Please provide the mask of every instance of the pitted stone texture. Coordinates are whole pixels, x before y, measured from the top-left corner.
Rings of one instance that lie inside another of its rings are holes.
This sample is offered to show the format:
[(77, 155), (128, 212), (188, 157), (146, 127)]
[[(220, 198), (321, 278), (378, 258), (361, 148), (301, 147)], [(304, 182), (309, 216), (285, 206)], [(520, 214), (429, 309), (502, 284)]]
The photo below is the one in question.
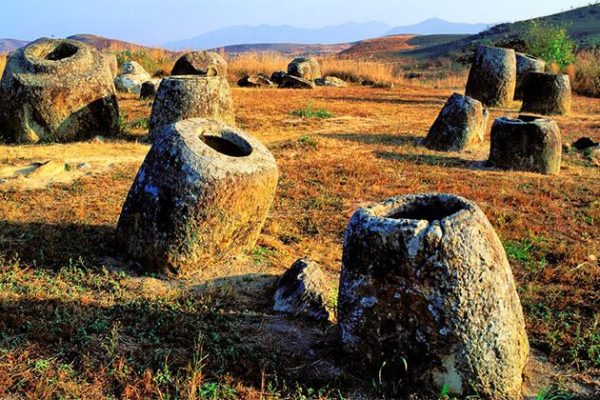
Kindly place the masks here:
[(530, 72), (544, 72), (546, 64), (543, 60), (529, 55), (517, 52), (516, 55), (516, 59), (517, 77), (516, 84), (514, 100), (523, 100), (523, 87), (525, 79)]
[(510, 267), (502, 245), (486, 217), (475, 204), (461, 197), (442, 194), (423, 194), (397, 197), (359, 210), (353, 215), (345, 233), (343, 257), (338, 303), (338, 317), (343, 348), (356, 367), (374, 375), (384, 364), (392, 377), (405, 376), (407, 382), (440, 390), (445, 387), (454, 395), (461, 397), (475, 392), (484, 398), (519, 399), (522, 375), (529, 349), (521, 306)]
[(217, 76), (227, 79), (227, 62), (222, 56), (214, 52), (204, 51), (199, 52), (192, 52), (182, 55), (176, 62), (172, 70), (171, 75), (193, 75), (213, 77)]
[(327, 77), (315, 79), (315, 83), (317, 86), (332, 87), (342, 88), (347, 87), (347, 83), (341, 79), (336, 77), (331, 76), (327, 76)]
[(492, 165), (499, 168), (539, 172), (545, 174), (558, 174), (560, 170), (562, 153), (562, 142), (560, 129), (554, 120), (531, 116), (519, 116), (519, 119), (501, 118), (496, 119), (492, 127), (491, 136), (491, 148), (488, 162)]
[(480, 101), (486, 106), (504, 106), (510, 104), (514, 96), (516, 84), (516, 56), (514, 50), (480, 45), (476, 47), (475, 56), (469, 75), (465, 94)]
[(115, 89), (107, 61), (98, 51), (83, 43), (74, 40), (42, 38), (15, 52), (8, 59), (2, 78), (0, 92), (0, 125), (7, 141), (26, 143), (47, 142), (64, 142), (90, 138), (98, 135), (105, 136), (113, 136), (119, 132), (118, 119), (119, 113)]
[(324, 275), (317, 263), (308, 259), (304, 258), (296, 261), (284, 275), (278, 280), (274, 297), (274, 311), (281, 312), (298, 316), (306, 316), (318, 320), (329, 320), (329, 313), (325, 304), (325, 295), (326, 287)]
[(522, 112), (546, 115), (563, 115), (568, 114), (571, 110), (571, 105), (572, 97), (570, 80), (568, 75), (545, 73), (529, 73), (524, 83), (523, 90), (523, 101)]
[(285, 75), (282, 79), (279, 85), (280, 88), (299, 89), (313, 89), (316, 87), (315, 83), (309, 80), (290, 75)]
[(487, 110), (483, 107), (482, 103), (474, 99), (454, 93), (448, 100), (434, 123), (424, 141), (424, 145), (431, 149), (443, 151), (459, 151), (463, 150), (469, 146), (483, 141), (489, 117)]
[(218, 77), (207, 77), (188, 75), (184, 76), (175, 76), (163, 78), (157, 92), (152, 108), (149, 124), (151, 138), (155, 137), (162, 127), (178, 121), (193, 118), (208, 118), (218, 120), (230, 125), (235, 125), (235, 119), (231, 89), (226, 79)]
[(165, 127), (152, 146), (137, 175), (123, 208), (117, 227), (117, 241), (126, 254), (139, 261), (147, 271), (161, 272), (170, 275), (183, 275), (202, 270), (225, 255), (233, 255), (253, 247), (258, 238), (274, 196), (278, 178), (278, 169), (272, 154), (257, 140), (241, 131), (217, 121), (197, 118), (185, 120)]
[(149, 73), (138, 63), (134, 61), (129, 61), (122, 65), (121, 75), (116, 78), (114, 82), (117, 89), (121, 92), (138, 94), (140, 93), (142, 84), (152, 79)]
[(294, 59), (288, 66), (288, 74), (296, 77), (312, 81), (322, 77), (321, 72), (320, 65), (316, 59), (312, 58), (299, 57)]
[(271, 87), (275, 84), (265, 76), (261, 74), (256, 74), (251, 76), (246, 76), (237, 81), (238, 86), (243, 87)]

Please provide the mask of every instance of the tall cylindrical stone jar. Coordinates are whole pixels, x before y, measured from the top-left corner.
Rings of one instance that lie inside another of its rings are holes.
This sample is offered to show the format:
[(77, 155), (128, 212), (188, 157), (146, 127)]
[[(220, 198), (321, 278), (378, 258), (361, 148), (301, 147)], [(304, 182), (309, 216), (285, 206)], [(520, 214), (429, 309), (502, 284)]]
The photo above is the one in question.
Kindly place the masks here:
[(439, 390), (444, 387), (456, 396), (464, 396), (475, 392), (486, 398), (517, 399), (520, 395), (522, 375), (529, 349), (521, 306), (507, 257), (500, 241), (484, 214), (475, 204), (461, 197), (443, 194), (403, 195), (361, 209), (352, 216), (345, 234), (338, 304), (338, 315), (342, 346), (351, 364), (364, 371), (390, 373), (396, 378), (405, 377), (407, 384)]
[(544, 72), (546, 65), (545, 61), (539, 58), (525, 54), (517, 52), (516, 55), (517, 77), (514, 100), (523, 100), (523, 86), (526, 78), (529, 73), (534, 72)]
[(235, 125), (235, 120), (232, 95), (230, 86), (226, 79), (218, 76), (207, 77), (196, 75), (180, 75), (163, 78), (158, 89), (153, 103), (149, 125), (151, 138), (155, 138), (157, 133), (165, 126), (175, 122), (191, 118), (206, 118), (218, 120), (230, 125)]
[(480, 101), (486, 106), (506, 106), (512, 101), (515, 93), (517, 71), (515, 50), (488, 46), (478, 45), (475, 52), (475, 57), (469, 73), (465, 94)]

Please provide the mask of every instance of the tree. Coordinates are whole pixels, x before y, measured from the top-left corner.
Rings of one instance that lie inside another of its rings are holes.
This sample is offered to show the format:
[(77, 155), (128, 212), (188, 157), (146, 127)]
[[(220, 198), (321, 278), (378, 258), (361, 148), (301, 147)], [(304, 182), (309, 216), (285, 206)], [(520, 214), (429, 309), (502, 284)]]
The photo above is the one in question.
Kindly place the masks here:
[(562, 69), (564, 69), (575, 61), (574, 50), (575, 45), (570, 37), (566, 28), (553, 25), (546, 22), (538, 21), (534, 20), (529, 23), (525, 31), (524, 38), (527, 43), (532, 55), (539, 57), (549, 63), (555, 63)]

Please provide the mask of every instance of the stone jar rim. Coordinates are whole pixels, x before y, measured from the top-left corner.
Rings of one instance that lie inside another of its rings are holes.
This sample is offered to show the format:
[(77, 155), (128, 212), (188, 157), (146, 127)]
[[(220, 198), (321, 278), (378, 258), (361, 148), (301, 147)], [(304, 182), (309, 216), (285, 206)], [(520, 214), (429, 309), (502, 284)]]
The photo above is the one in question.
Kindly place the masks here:
[(533, 115), (521, 114), (516, 118), (512, 118), (504, 116), (505, 117), (500, 117), (495, 120), (495, 124), (516, 125), (528, 125), (526, 124), (543, 125), (551, 124), (556, 123), (551, 119)]
[(460, 214), (477, 211), (475, 205), (465, 198), (456, 195), (436, 193), (427, 193), (423, 194), (409, 195), (398, 196), (366, 207), (361, 210), (362, 213), (370, 218), (382, 220), (388, 223), (396, 223), (401, 224), (425, 221), (429, 223), (457, 218)]
[(34, 41), (23, 49), (23, 55), (29, 70), (34, 73), (55, 73), (59, 71), (65, 71), (66, 74), (71, 69), (75, 72), (80, 71), (92, 63), (93, 59), (91, 50), (83, 43), (74, 40), (64, 39), (53, 39), (44, 38)]

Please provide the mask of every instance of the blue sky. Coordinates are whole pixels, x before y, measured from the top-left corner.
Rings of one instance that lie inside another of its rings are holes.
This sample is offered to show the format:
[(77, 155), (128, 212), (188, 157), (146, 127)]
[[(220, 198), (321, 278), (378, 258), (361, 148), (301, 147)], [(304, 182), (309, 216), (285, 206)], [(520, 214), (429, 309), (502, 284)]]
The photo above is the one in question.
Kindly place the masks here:
[(234, 25), (286, 24), (301, 27), (317, 27), (348, 22), (382, 21), (394, 26), (413, 24), (434, 16), (456, 22), (490, 23), (519, 20), (566, 10), (574, 6), (583, 6), (589, 2), (578, 0), (316, 0), (291, 1), (279, 0), (0, 0), (0, 38), (9, 38), (30, 40), (43, 36), (62, 37), (77, 33), (91, 33), (151, 45), (158, 45), (171, 40), (185, 39), (213, 30)]

